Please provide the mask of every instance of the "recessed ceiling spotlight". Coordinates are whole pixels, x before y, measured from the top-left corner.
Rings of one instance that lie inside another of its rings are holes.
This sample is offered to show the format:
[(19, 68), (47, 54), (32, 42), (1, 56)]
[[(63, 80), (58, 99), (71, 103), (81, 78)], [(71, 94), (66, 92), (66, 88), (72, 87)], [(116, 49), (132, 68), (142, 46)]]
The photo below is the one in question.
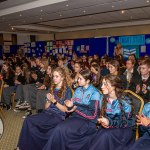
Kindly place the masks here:
[(22, 15), (23, 14), (18, 15), (21, 17)]
[(112, 6), (113, 9), (115, 6)]
[(83, 13), (87, 12), (85, 11), (84, 9)]
[(40, 11), (43, 12), (42, 8)]
[(150, 1), (148, 0), (145, 2), (149, 3)]
[(40, 21), (41, 20), (44, 18), (40, 17)]
[(70, 5), (66, 4), (66, 8), (67, 7)]
[(13, 26), (11, 29), (14, 30)]
[(59, 14), (60, 18), (62, 15), (63, 14)]
[(122, 10), (121, 13), (124, 14), (125, 12), (125, 10)]

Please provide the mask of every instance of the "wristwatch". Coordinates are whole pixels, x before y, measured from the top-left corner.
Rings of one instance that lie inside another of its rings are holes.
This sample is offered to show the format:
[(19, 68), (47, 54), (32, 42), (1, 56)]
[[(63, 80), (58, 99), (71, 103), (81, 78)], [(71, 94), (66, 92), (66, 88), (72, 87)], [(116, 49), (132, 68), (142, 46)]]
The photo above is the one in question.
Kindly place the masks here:
[(57, 101), (56, 101), (52, 104), (56, 105), (57, 103)]

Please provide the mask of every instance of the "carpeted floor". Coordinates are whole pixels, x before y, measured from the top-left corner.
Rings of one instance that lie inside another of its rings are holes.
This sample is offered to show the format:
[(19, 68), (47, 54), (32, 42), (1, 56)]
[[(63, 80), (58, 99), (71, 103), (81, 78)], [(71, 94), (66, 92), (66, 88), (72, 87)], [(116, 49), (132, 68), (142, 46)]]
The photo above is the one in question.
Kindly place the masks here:
[(0, 150), (14, 150), (14, 148), (16, 148), (20, 132), (21, 128), (22, 128), (22, 124), (24, 119), (22, 119), (22, 115), (23, 116), (25, 112), (24, 111), (17, 113), (12, 110), (6, 111), (7, 110), (3, 110), (5, 114), (4, 125), (4, 133), (1, 139), (0, 140)]

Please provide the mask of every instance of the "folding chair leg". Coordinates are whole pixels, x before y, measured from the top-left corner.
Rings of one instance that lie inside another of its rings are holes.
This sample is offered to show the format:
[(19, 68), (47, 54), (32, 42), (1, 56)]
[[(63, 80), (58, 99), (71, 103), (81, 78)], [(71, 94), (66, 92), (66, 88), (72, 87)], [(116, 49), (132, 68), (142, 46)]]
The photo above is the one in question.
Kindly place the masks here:
[(3, 120), (5, 117), (5, 115), (1, 107), (0, 108), (0, 115), (2, 118)]
[(15, 93), (12, 93), (11, 98), (12, 109), (14, 109), (15, 105)]

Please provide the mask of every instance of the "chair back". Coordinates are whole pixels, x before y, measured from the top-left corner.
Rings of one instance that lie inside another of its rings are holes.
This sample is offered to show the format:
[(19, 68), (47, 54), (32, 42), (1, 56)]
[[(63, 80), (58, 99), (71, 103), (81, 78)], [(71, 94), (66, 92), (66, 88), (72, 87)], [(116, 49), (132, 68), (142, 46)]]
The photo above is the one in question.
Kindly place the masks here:
[(2, 94), (4, 83), (3, 79), (2, 78), (0, 81), (0, 103), (1, 101)]
[(142, 113), (142, 110), (144, 106), (144, 102), (143, 98), (138, 95), (132, 91), (130, 90), (126, 90), (123, 92), (128, 93), (126, 94), (130, 97), (128, 98), (131, 98), (133, 103), (134, 108), (134, 112), (137, 116), (138, 113)]
[[(127, 93), (128, 97), (132, 99), (133, 104), (134, 108), (134, 112), (136, 116), (138, 113), (142, 113), (143, 108), (144, 106), (144, 102), (143, 98), (142, 98), (138, 95), (130, 90), (126, 90), (123, 92)], [(135, 132), (134, 130), (135, 136), (136, 141), (139, 137), (139, 134), (138, 127), (139, 126), (135, 125)]]
[[(3, 79), (0, 79), (0, 103), (1, 101), (2, 94), (4, 83)], [(2, 121), (5, 117), (5, 115), (3, 111), (1, 105), (0, 108), (0, 118)]]

